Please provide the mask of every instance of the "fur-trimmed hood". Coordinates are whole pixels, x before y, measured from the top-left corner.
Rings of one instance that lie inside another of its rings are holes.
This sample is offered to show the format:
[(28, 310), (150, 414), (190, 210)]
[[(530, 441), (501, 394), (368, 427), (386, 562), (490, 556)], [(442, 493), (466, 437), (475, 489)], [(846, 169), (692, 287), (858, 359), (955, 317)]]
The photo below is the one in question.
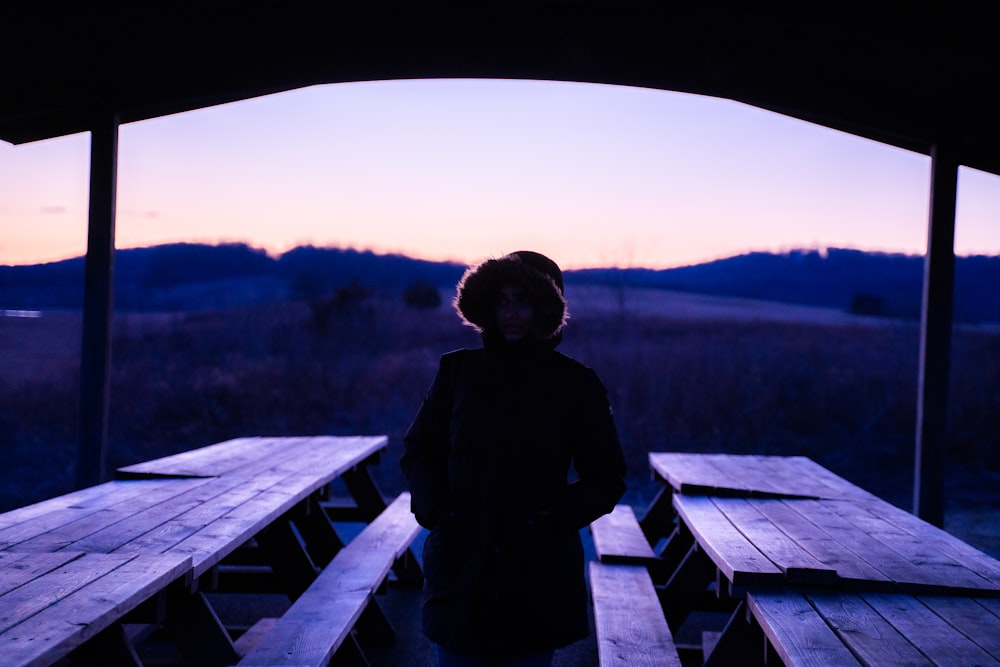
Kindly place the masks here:
[(514, 284), (525, 290), (535, 309), (536, 336), (544, 340), (556, 338), (561, 332), (569, 317), (566, 299), (563, 294), (562, 274), (557, 264), (544, 255), (529, 251), (518, 251), (495, 259), (491, 259), (467, 269), (457, 285), (457, 292), (453, 304), (463, 322), (480, 332), (488, 334), (496, 329), (496, 305), (500, 289), (505, 284)]

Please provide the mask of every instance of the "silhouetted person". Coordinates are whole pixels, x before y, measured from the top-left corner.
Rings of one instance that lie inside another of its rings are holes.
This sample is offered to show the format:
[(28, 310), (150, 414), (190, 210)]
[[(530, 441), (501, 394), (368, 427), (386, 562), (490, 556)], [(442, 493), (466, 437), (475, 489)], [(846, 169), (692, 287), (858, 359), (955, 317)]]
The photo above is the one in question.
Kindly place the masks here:
[(580, 529), (612, 509), (625, 491), (625, 463), (605, 388), (593, 370), (556, 351), (568, 315), (560, 269), (552, 260), (538, 253), (520, 251), (468, 268), (458, 285), (454, 304), (462, 320), (481, 332), (483, 347), (444, 353), (434, 381), (404, 439), (405, 451), (400, 463), (410, 484), (412, 509), (419, 524), (431, 530), (423, 547), (425, 583), (422, 608), (423, 631), (437, 646), (440, 667), (456, 665), (550, 665), (554, 650), (588, 636), (588, 603)]

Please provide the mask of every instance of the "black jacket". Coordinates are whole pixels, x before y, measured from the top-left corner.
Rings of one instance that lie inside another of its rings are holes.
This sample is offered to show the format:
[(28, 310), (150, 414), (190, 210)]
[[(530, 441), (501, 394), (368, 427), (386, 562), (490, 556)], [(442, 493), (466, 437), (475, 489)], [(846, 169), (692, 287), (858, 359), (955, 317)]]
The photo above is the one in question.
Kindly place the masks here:
[(419, 523), (431, 531), (423, 547), (425, 583), (423, 610), (424, 633), (433, 641), (453, 650), (486, 652), (490, 654), (533, 652), (561, 647), (588, 635), (587, 604), (582, 546), (579, 531), (601, 515), (611, 511), (624, 492), (625, 463), (604, 386), (594, 371), (554, 350), (559, 339), (512, 344), (499, 341), (482, 349), (456, 351), (442, 356), (437, 376), (404, 440), (405, 450), (401, 463), (410, 485), (412, 509)]

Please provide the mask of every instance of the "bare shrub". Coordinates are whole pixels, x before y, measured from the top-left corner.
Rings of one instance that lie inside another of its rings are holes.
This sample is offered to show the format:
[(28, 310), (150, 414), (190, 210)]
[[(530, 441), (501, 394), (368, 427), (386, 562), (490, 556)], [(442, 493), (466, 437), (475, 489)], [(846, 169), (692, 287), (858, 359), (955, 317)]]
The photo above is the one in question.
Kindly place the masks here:
[[(630, 500), (641, 504), (652, 492), (645, 456), (652, 450), (804, 454), (885, 498), (904, 504), (912, 481), (918, 347), (918, 328), (905, 324), (879, 326), (671, 318), (666, 308), (608, 314), (583, 308), (574, 312), (561, 349), (596, 369), (609, 389), (630, 466)], [(183, 315), (131, 315), (119, 321), (113, 347), (108, 466), (120, 466), (234, 437), (253, 435), (387, 434), (391, 447), (375, 472), (386, 493), (403, 488), (398, 466), (402, 437), (434, 375), (440, 353), (479, 342), (474, 332), (460, 325), (451, 309), (409, 309), (400, 298), (373, 294), (365, 300), (366, 315), (346, 310), (332, 312), (323, 333), (310, 326), (311, 308), (303, 301)], [(77, 438), (78, 370), (67, 361), (67, 372), (44, 372), (44, 381), (0, 385), (3, 482), (2, 510), (67, 491), (72, 480)], [(1000, 427), (1000, 340), (996, 333), (960, 332), (954, 337), (949, 454), (952, 460), (1000, 464), (994, 451)]]

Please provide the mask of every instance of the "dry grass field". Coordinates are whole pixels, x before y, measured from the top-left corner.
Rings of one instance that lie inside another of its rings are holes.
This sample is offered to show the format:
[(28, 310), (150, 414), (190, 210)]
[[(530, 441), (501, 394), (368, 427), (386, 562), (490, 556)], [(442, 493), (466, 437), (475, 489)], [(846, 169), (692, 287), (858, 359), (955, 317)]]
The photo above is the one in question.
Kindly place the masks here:
[[(910, 507), (919, 333), (915, 323), (855, 316), (834, 310), (648, 290), (568, 286), (572, 317), (561, 350), (595, 368), (608, 386), (630, 466), (629, 502), (641, 507), (654, 493), (644, 459), (649, 450), (717, 451), (806, 455), (899, 506)], [(478, 343), (474, 333), (461, 327), (447, 305), (433, 311), (407, 308), (398, 297), (376, 295), (350, 307), (322, 313), (303, 301), (193, 313), (123, 314), (115, 322), (108, 466), (118, 466), (242, 435), (386, 433), (393, 445), (375, 473), (385, 493), (403, 486), (397, 463), (401, 438), (430, 381), (441, 352)], [(71, 490), (73, 475), (79, 379), (80, 315), (48, 312), (39, 318), (0, 318), (0, 511)], [(956, 330), (952, 369), (947, 527), (978, 546), (1000, 556), (993, 513), (1000, 505), (1000, 389), (1000, 335), (995, 330)]]

